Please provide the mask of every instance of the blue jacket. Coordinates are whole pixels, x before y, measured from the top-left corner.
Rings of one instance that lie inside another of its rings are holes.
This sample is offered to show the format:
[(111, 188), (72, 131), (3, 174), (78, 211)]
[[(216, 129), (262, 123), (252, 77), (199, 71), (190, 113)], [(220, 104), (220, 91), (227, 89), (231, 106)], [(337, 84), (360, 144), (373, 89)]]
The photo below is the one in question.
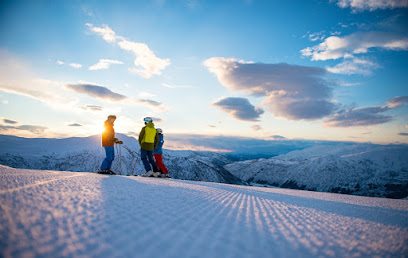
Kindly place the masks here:
[(159, 134), (159, 142), (157, 146), (154, 150), (154, 154), (160, 154), (164, 153), (162, 151), (162, 147), (164, 143), (164, 139), (162, 138), (164, 138), (162, 134)]

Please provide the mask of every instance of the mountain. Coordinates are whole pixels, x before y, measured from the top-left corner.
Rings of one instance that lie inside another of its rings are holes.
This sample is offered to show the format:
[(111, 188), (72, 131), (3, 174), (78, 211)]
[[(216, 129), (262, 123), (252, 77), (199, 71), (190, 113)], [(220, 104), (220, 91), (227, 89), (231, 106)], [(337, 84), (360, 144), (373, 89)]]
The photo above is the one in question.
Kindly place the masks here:
[(318, 145), (271, 158), (237, 162), (224, 166), (227, 170), (244, 181), (251, 184), (263, 184), (288, 188), (302, 189), (316, 191), (396, 198), (406, 198), (408, 194), (408, 145), (392, 145), (356, 144), (352, 145), (348, 144), (343, 145)]
[[(100, 136), (78, 137), (59, 139), (37, 138), (24, 138), (4, 135), (0, 135), (0, 164), (16, 168), (24, 168), (46, 170), (73, 171), (79, 172), (86, 171), (97, 171), (99, 168), (105, 156), (104, 150), (101, 146), (100, 140)], [(216, 153), (208, 152), (180, 151), (171, 151), (165, 150), (163, 156), (165, 164), (173, 178), (182, 179), (226, 183), (240, 184), (243, 182), (222, 167), (230, 161), (224, 156)], [(115, 158), (112, 169), (118, 173), (124, 175), (131, 174), (134, 167), (134, 174), (141, 174), (145, 172), (140, 158), (140, 147), (138, 142), (135, 138), (120, 134), (116, 134), (117, 137), (125, 143), (122, 146), (116, 145), (115, 150)]]

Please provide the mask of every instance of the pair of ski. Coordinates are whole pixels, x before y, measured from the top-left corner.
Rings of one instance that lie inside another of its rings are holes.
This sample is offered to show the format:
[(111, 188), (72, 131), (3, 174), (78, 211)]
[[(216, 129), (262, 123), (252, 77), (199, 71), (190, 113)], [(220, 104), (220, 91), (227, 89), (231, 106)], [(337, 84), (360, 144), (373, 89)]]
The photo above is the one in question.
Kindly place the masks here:
[(100, 174), (115, 175), (117, 174), (111, 170), (100, 170), (96, 173)]
[[(117, 174), (112, 171), (99, 171), (96, 173), (101, 174), (111, 175), (115, 175)], [(159, 177), (149, 176), (152, 178), (158, 178), (171, 179), (171, 177), (170, 176), (166, 177), (157, 176)], [(128, 176), (139, 176), (136, 174), (132, 174), (130, 175), (125, 175)]]

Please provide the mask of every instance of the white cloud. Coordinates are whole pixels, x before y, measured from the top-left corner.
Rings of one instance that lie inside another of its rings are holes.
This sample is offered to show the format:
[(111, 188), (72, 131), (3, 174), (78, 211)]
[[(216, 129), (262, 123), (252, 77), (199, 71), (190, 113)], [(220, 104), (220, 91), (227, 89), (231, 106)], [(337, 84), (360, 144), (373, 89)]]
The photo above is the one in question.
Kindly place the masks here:
[(106, 25), (101, 28), (95, 27), (91, 24), (87, 23), (86, 25), (93, 31), (102, 36), (105, 41), (112, 43), (117, 43), (118, 46), (124, 50), (128, 51), (135, 55), (134, 65), (137, 67), (132, 67), (128, 69), (130, 72), (139, 74), (143, 78), (150, 78), (154, 75), (160, 75), (165, 68), (170, 64), (170, 59), (162, 59), (156, 56), (154, 52), (144, 43), (141, 43), (130, 41), (121, 36), (117, 36), (115, 32)]
[(342, 8), (351, 8), (356, 11), (360, 11), (367, 10), (373, 11), (377, 9), (386, 9), (401, 8), (408, 7), (408, 1), (406, 0), (337, 0), (337, 5)]
[[(71, 64), (66, 64), (69, 66), (73, 68), (78, 69), (82, 67), (82, 64), (76, 63), (69, 63)], [(65, 62), (58, 60), (55, 62), (59, 65), (65, 65)]]
[(193, 88), (193, 86), (185, 85), (171, 85), (167, 83), (162, 83), (161, 85), (165, 87), (174, 89), (175, 88)]
[(155, 97), (156, 95), (152, 93), (146, 92), (139, 92), (138, 96), (141, 98), (148, 98)]
[(358, 32), (345, 37), (332, 36), (325, 39), (325, 41), (313, 47), (308, 47), (300, 51), (303, 56), (310, 56), (312, 60), (326, 60), (344, 58), (350, 58), (357, 54), (361, 54), (369, 52), (370, 49), (377, 48), (381, 48), (389, 50), (408, 50), (408, 37), (404, 37), (396, 34), (390, 33), (371, 31), (373, 32)]
[(100, 59), (98, 63), (93, 65), (88, 68), (90, 70), (98, 70), (107, 69), (109, 68), (111, 64), (123, 64), (123, 62), (116, 60), (104, 59)]
[(356, 58), (351, 59), (353, 60), (346, 60), (339, 64), (333, 67), (326, 67), (327, 70), (332, 73), (341, 74), (348, 74), (346, 75), (355, 74), (371, 75), (373, 69), (379, 68), (379, 65), (375, 63), (368, 60)]
[(95, 105), (87, 105), (83, 106), (78, 106), (79, 109), (80, 107), (80, 109), (88, 111), (88, 110), (91, 111), (102, 111), (103, 109), (103, 107)]
[(72, 68), (78, 69), (82, 67), (82, 65), (77, 63), (70, 63), (69, 66), (74, 67)]
[(101, 25), (104, 27), (95, 27), (91, 24), (89, 23), (84, 24), (89, 27), (91, 31), (92, 31), (102, 36), (105, 41), (112, 43), (116, 42), (116, 39), (122, 37), (116, 36), (116, 33), (110, 28), (106, 25)]
[(310, 41), (315, 41), (322, 40), (326, 37), (325, 32), (326, 31), (322, 31), (320, 32), (312, 33), (308, 34), (308, 37)]
[(117, 43), (123, 49), (132, 52), (136, 57), (134, 63), (136, 67), (142, 67), (140, 68), (129, 68), (129, 71), (139, 74), (144, 78), (149, 78), (153, 75), (160, 75), (162, 70), (164, 70), (170, 63), (170, 59), (162, 59), (155, 56), (155, 55), (146, 44), (124, 40)]
[(343, 82), (339, 82), (339, 85), (342, 86), (349, 87), (361, 85), (361, 83), (353, 83)]
[(267, 64), (247, 62), (233, 58), (226, 58), (214, 57), (205, 61), (204, 64), (210, 71), (216, 75), (220, 83), (231, 91), (238, 91), (253, 95), (264, 96), (264, 104), (277, 116), (293, 120), (302, 120), (300, 119), (312, 120), (321, 118), (331, 114), (334, 110), (336, 106), (331, 99), (332, 93), (332, 87), (328, 81), (322, 77), (327, 74), (326, 70), (318, 67), (310, 67), (285, 64)]

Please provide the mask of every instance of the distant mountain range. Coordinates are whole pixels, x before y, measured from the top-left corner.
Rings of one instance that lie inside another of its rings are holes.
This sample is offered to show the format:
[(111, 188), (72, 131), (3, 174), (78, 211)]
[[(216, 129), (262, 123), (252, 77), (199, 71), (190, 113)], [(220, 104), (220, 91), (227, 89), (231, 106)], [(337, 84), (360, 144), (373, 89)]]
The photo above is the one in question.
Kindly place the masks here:
[[(104, 150), (101, 146), (100, 140), (100, 136), (80, 137), (61, 139), (33, 138), (24, 138), (4, 135), (0, 135), (0, 164), (6, 165), (16, 168), (25, 168), (45, 170), (51, 170), (85, 172), (97, 172), (105, 156)], [(242, 181), (222, 167), (230, 161), (224, 156), (216, 153), (208, 152), (182, 151), (176, 151), (166, 150), (164, 153), (164, 161), (172, 177), (179, 179), (205, 181), (238, 184), (242, 184)], [(121, 146), (116, 145), (115, 150), (116, 157), (112, 168), (116, 173), (124, 175), (131, 174), (134, 168), (134, 173), (139, 175), (145, 172), (140, 157), (140, 149), (138, 141), (134, 138), (121, 134), (117, 134), (117, 137), (125, 143)]]
[[(408, 198), (408, 145), (385, 145), (350, 143), (317, 142), (314, 146), (308, 147), (310, 141), (303, 149), (293, 151), (273, 150), (284, 154), (273, 157), (241, 161), (235, 161), (250, 157), (254, 157), (254, 153), (242, 153), (238, 156), (213, 152), (165, 150), (163, 155), (165, 163), (172, 177), (178, 179), (205, 181), (236, 184), (243, 184), (269, 186), (307, 190), (393, 198)], [(54, 139), (38, 138), (34, 139), (0, 135), (0, 164), (17, 168), (86, 172), (96, 172), (105, 156), (104, 150), (100, 143), (100, 136), (80, 137), (61, 139)], [(139, 174), (145, 173), (140, 158), (140, 148), (136, 139), (122, 134), (117, 134), (118, 138), (124, 142), (123, 146), (115, 146), (116, 157), (112, 169), (119, 174), (128, 175), (134, 170), (134, 174)], [(296, 141), (285, 146), (297, 145)]]
[(318, 145), (301, 150), (293, 151), (283, 155), (267, 159), (252, 160), (232, 163), (225, 166), (227, 170), (248, 184), (262, 184), (296, 189), (372, 196), (396, 198), (406, 198), (408, 194), (408, 145), (385, 145), (364, 144), (344, 145)]

